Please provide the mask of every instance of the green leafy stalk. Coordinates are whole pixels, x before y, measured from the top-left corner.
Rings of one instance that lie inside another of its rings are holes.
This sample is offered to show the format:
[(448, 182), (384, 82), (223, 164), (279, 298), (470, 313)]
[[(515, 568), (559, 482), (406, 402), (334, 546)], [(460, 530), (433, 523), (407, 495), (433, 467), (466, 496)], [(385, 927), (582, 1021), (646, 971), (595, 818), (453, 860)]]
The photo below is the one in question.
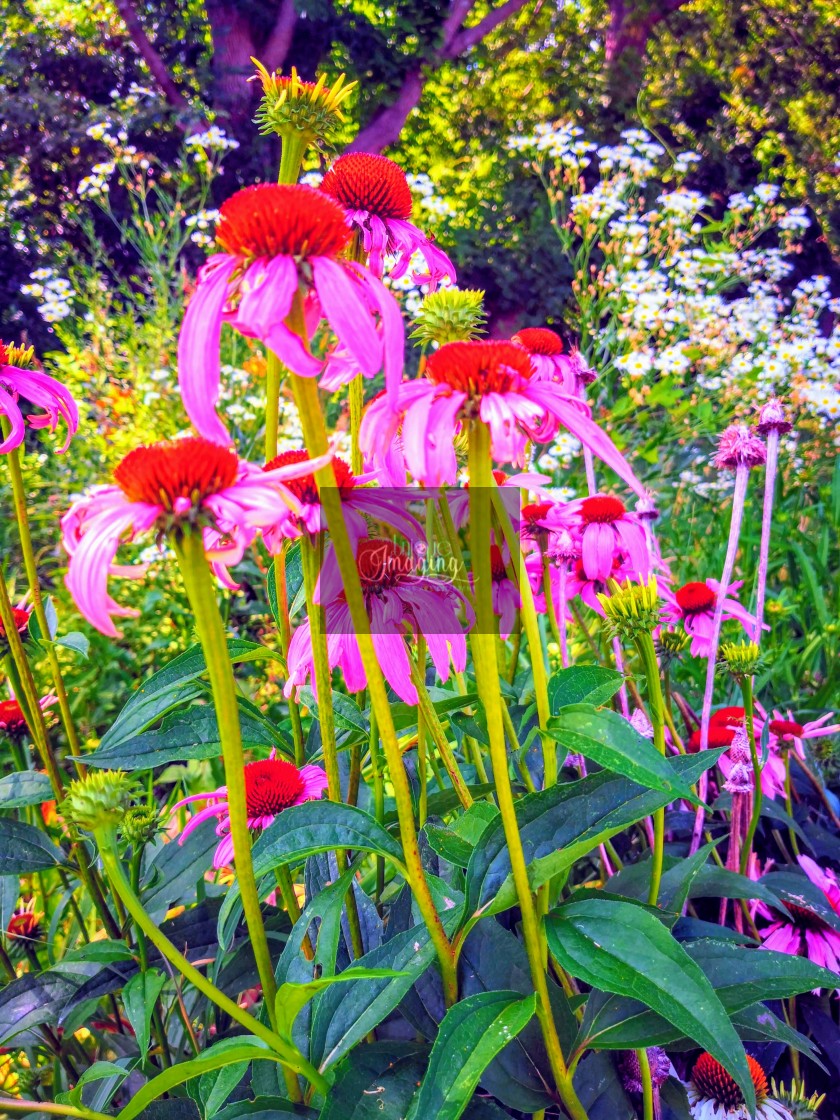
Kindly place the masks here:
[[(659, 666), (651, 633), (640, 633), (635, 636), (635, 644), (644, 668), (648, 693), (648, 711), (653, 730), (653, 739), (654, 745), (663, 757), (666, 753), (665, 728), (665, 707), (661, 684)], [(654, 837), (654, 846), (652, 857), (651, 878), (648, 899), (649, 905), (657, 905), (664, 863), (665, 811), (664, 807), (653, 813)]]
[(221, 742), (230, 815), (230, 830), (237, 876), (247, 925), (269, 1015), (273, 1018), (276, 996), (276, 985), (251, 858), (251, 839), (247, 818), (244, 760), (235, 681), (227, 650), (227, 640), (200, 532), (187, 531), (172, 540), (178, 559), (209, 674)]
[(301, 1100), (301, 1094), (294, 1074), (301, 1074), (319, 1093), (326, 1093), (330, 1089), (327, 1081), (290, 1041), (284, 1039), (242, 1008), (204, 976), (169, 940), (145, 911), (140, 900), (134, 893), (126, 876), (118, 854), (115, 828), (96, 829), (95, 834), (104, 868), (114, 890), (119, 896), (134, 922), (167, 960), (198, 990), (242, 1026), (269, 1046), (280, 1058), (290, 1073), (290, 1082), (286, 1082), (294, 1100)]
[(550, 1004), (540, 924), (528, 877), (528, 871), (517, 821), (502, 723), (499, 714), (503, 710), (495, 643), (495, 619), (492, 608), (491, 533), (491, 496), (493, 484), (489, 431), (481, 421), (471, 421), (469, 433), (470, 525), (476, 609), (476, 623), (471, 638), (478, 690), (486, 713), (496, 793), (509, 852), (513, 877), (522, 916), (522, 930), (532, 978), (537, 997), (537, 1013), (552, 1070), (561, 1099), (572, 1120), (585, 1120), (587, 1115), (576, 1093), (565, 1061)]
[[(28, 501), (21, 466), (22, 445), (10, 451), (6, 456), (12, 487), (13, 505), (27, 580), (31, 592), (34, 612), (45, 645), (54, 687), (58, 700), (62, 723), (72, 755), (80, 755), (80, 746), (58, 658), (51, 640), (51, 635), (42, 595), (27, 513)], [(6, 438), (11, 427), (3, 415), (0, 419), (0, 428)]]
[[(372, 708), (390, 772), (409, 882), (438, 957), (447, 1005), (454, 1003), (457, 998), (457, 982), (454, 955), (430, 891), (420, 855), (410, 788), (404, 766), (381, 668), (372, 642), (370, 627), (352, 544), (344, 522), (341, 500), (332, 466), (328, 465), (315, 475), (359, 648), (368, 683)], [(306, 445), (310, 456), (320, 456), (329, 450), (316, 380), (292, 375), (292, 383)], [(298, 300), (289, 324), (303, 337), (302, 309)]]
[(411, 678), (417, 690), (418, 698), (418, 713), (422, 716), (460, 802), (464, 809), (469, 809), (474, 802), (461, 773), (457, 761), (446, 736), (425, 684), (420, 666), (409, 655)]

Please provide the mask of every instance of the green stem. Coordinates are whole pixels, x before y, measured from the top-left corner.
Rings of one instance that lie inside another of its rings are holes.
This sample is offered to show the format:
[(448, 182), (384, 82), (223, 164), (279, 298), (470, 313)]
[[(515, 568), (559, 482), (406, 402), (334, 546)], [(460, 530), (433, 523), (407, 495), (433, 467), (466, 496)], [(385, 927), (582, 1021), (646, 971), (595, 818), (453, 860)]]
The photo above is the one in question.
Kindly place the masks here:
[[(665, 707), (661, 684), (659, 667), (652, 637), (648, 632), (636, 635), (635, 645), (641, 659), (647, 684), (649, 717), (653, 728), (653, 744), (664, 758), (666, 752), (665, 729)], [(648, 905), (657, 906), (664, 862), (665, 812), (664, 807), (653, 813), (654, 839)]]
[[(410, 787), (405, 771), (382, 672), (371, 638), (370, 626), (352, 544), (344, 522), (341, 501), (332, 466), (328, 465), (316, 473), (321, 503), (325, 513), (368, 685), (372, 708), (390, 772), (406, 863), (407, 877), (437, 954), (442, 974), (446, 1004), (451, 1005), (457, 998), (457, 983), (455, 963), (450, 944), (431, 894), (420, 855)], [(314, 457), (325, 454), (329, 447), (315, 379), (292, 374), (292, 382), (307, 450)], [(293, 316), (294, 328), (303, 338), (302, 308), (298, 300)]]
[(111, 1116), (82, 1107), (38, 1101), (10, 1098), (0, 1095), (0, 1112), (7, 1111), (13, 1112), (17, 1111), (33, 1115), (41, 1114), (74, 1117), (80, 1120), (114, 1120)]
[[(58, 699), (62, 722), (72, 755), (80, 755), (80, 746), (69, 704), (67, 693), (56, 652), (53, 645), (43, 600), (31, 535), (27, 511), (29, 500), (25, 488), (21, 465), (22, 447), (17, 447), (6, 455), (12, 486), (13, 505), (18, 528), (20, 544), (28, 583), (31, 592), (34, 612), (45, 646), (56, 695)], [(8, 436), (9, 428), (7, 418), (1, 417), (0, 422), (4, 436)]]
[[(375, 712), (371, 710), (370, 715), (370, 734), (369, 743), (372, 775), (373, 781), (373, 801), (375, 818), (380, 825), (384, 824), (384, 814), (385, 798), (383, 768), (379, 747), (379, 734), (377, 729)], [(376, 893), (375, 898), (378, 906), (381, 900), (385, 885), (385, 862), (383, 856), (376, 856), (375, 862), (376, 884)]]
[(363, 470), (363, 460), (359, 445), (359, 433), (364, 407), (364, 396), (363, 375), (359, 372), (349, 384), (349, 403), (351, 446), (351, 467), (354, 474), (359, 475)]
[[(328, 661), (328, 651), (323, 607), (314, 600), (320, 568), (320, 547), (324, 539), (320, 536), (313, 540), (306, 535), (301, 541), (301, 555), (310, 630), (322, 747), (328, 783), (328, 796), (331, 801), (342, 803), (342, 797), (333, 711), (331, 674)], [(346, 900), (348, 921), (354, 955), (357, 959), (364, 954), (359, 916), (354, 894), (350, 891)], [(336, 850), (339, 875), (347, 868), (347, 858), (345, 850)]]
[(745, 714), (745, 726), (749, 743), (754, 776), (753, 805), (752, 812), (741, 854), (740, 869), (741, 875), (747, 875), (754, 839), (761, 813), (763, 798), (761, 779), (761, 768), (755, 739), (753, 690), (751, 677), (746, 676), (740, 681)]
[[(786, 807), (789, 816), (793, 819), (793, 791), (791, 775), (791, 752), (787, 748), (784, 753), (785, 767), (785, 778), (784, 783)], [(792, 849), (798, 859), (800, 853), (796, 835), (792, 827), (789, 827), (788, 831)]]
[[(473, 799), (460, 771), (457, 760), (451, 748), (427, 690), (420, 667), (409, 654), (412, 683), (416, 686), (418, 697), (418, 714), (423, 716), (423, 722), (428, 729), (459, 800), (465, 810), (473, 804)], [(420, 728), (418, 725), (418, 747)]]
[(276, 983), (262, 915), (251, 855), (251, 837), (247, 822), (245, 767), (235, 681), (227, 647), (227, 637), (219, 610), (209, 567), (200, 533), (189, 531), (172, 538), (209, 674), (222, 748), (235, 866), (247, 925), (270, 1021), (276, 1029)]
[(297, 183), (304, 154), (311, 140), (308, 133), (298, 133), (296, 129), (295, 133), (284, 133), (281, 142), (281, 158), (278, 177), (278, 184), (293, 184)]
[(639, 1064), (643, 1090), (643, 1120), (654, 1120), (654, 1093), (650, 1065), (646, 1049), (637, 1049), (636, 1054)]
[[(559, 1096), (572, 1120), (584, 1120), (586, 1113), (575, 1091), (565, 1061), (550, 1004), (540, 925), (528, 877), (528, 871), (517, 821), (502, 723), (498, 717), (503, 704), (499, 683), (491, 586), (491, 494), (494, 485), (490, 449), (489, 431), (481, 421), (471, 421), (469, 434), (470, 520), (471, 546), (476, 605), (476, 624), (473, 631), (473, 652), (478, 690), (486, 712), (494, 780), (522, 921), (522, 931), (537, 999), (537, 1013)], [(538, 654), (538, 647), (532, 647), (532, 654)]]
[[(491, 472), (489, 480), (494, 508), (506, 542), (512, 556), (519, 554), (519, 588), (522, 606), (521, 613), (526, 636), (531, 653), (531, 661), (539, 725), (542, 730), (546, 728), (550, 713), (547, 688), (547, 678), (536, 610), (532, 591), (525, 567), (525, 558)], [(548, 736), (543, 736), (544, 789), (556, 784), (558, 771), (555, 741)]]
[(270, 463), (278, 455), (279, 409), (280, 387), (283, 369), (281, 362), (275, 353), (267, 348), (266, 353), (266, 404), (264, 450), (266, 463)]
[[(114, 890), (121, 898), (129, 914), (166, 960), (198, 990), (244, 1028), (265, 1042), (281, 1059), (285, 1068), (306, 1078), (319, 1093), (326, 1093), (329, 1088), (328, 1082), (295, 1047), (238, 1005), (201, 973), (169, 940), (151, 919), (132, 890), (118, 855), (114, 829), (97, 831), (96, 836), (104, 868)], [(295, 1077), (291, 1077), (292, 1085), (287, 1085), (295, 1100), (300, 1102), (301, 1094)]]

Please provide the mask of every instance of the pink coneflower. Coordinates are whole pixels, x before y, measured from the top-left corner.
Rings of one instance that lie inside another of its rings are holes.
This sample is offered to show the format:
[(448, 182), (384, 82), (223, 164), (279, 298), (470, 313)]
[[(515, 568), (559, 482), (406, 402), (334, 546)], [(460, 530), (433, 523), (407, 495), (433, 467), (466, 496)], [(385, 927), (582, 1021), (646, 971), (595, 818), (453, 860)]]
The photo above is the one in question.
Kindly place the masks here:
[[(531, 472), (508, 474), (500, 468), (492, 471), (495, 483), (499, 488), (507, 491), (502, 497), (502, 503), (514, 518), (516, 513), (515, 509), (516, 499), (510, 500), (514, 489), (524, 491), (531, 490), (541, 494), (545, 493), (543, 487), (549, 480), (547, 476)], [(469, 482), (462, 489), (454, 493), (447, 493), (445, 497), (453, 523), (459, 529), (467, 524), (469, 517)]]
[[(5, 416), (10, 426), (9, 435), (4, 439), (0, 439), (0, 454), (8, 453), (22, 444), (26, 425), (34, 429), (48, 428), (54, 432), (62, 418), (67, 426), (67, 437), (59, 452), (65, 452), (78, 428), (79, 418), (77, 406), (69, 391), (57, 380), (35, 368), (32, 348), (11, 346), (0, 342), (0, 414)], [(44, 412), (23, 416), (19, 402), (22, 397)]]
[[(366, 539), (357, 545), (356, 560), (371, 627), (373, 645), (385, 677), (397, 695), (407, 703), (417, 704), (417, 691), (412, 680), (405, 632), (424, 637), (432, 662), (442, 681), (449, 680), (450, 662), (459, 673), (466, 665), (466, 630), (472, 621), (471, 612), (462, 594), (449, 582), (415, 575), (412, 558), (390, 540)], [(329, 565), (329, 555), (322, 571), (318, 597), (324, 608), (329, 668), (340, 667), (349, 693), (360, 691), (368, 685), (349, 608), (344, 597), (336, 565)], [(308, 618), (293, 634), (287, 657), (289, 678), (283, 692), (291, 697), (309, 678), (316, 690), (310, 622)], [(466, 628), (459, 616), (462, 608), (468, 617)]]
[(202, 529), (208, 560), (219, 570), (238, 564), (258, 529), (272, 529), (298, 509), (297, 501), (283, 483), (327, 464), (329, 457), (267, 471), (239, 459), (233, 450), (202, 438), (190, 438), (136, 448), (123, 459), (114, 472), (115, 485), (101, 487), (74, 504), (62, 519), (63, 543), (70, 557), (66, 582), (80, 612), (97, 628), (111, 637), (119, 636), (111, 616), (133, 617), (137, 612), (122, 607), (107, 595), (108, 575), (142, 576), (143, 567), (112, 567), (120, 543), (152, 530), (157, 536), (191, 526)]
[(382, 278), (385, 256), (397, 257), (395, 266), (390, 272), (391, 279), (401, 279), (409, 270), (413, 253), (419, 253), (426, 261), (427, 273), (412, 272), (412, 279), (418, 284), (427, 284), (433, 292), (441, 279), (456, 280), (455, 269), (449, 257), (433, 244), (433, 237), (425, 235), (410, 221), (413, 205), (411, 192), (405, 173), (395, 162), (381, 155), (353, 151), (338, 158), (324, 176), (320, 188), (344, 208), (352, 228), (358, 231), (365, 251), (369, 256), (369, 268), (375, 276)]
[[(405, 495), (391, 495), (367, 484), (373, 475), (356, 476), (344, 460), (337, 456), (332, 461), (336, 484), (341, 497), (344, 521), (354, 543), (367, 535), (366, 517), (391, 526), (412, 542), (425, 535), (421, 525), (406, 509)], [(279, 522), (275, 529), (265, 531), (263, 535), (268, 544), (279, 543), (280, 539), (299, 537), (303, 532), (315, 535), (328, 528), (323, 516), (319, 493), (314, 474), (310, 473), (286, 481), (285, 485), (298, 502), (300, 511)], [(296, 464), (311, 464), (306, 450), (290, 450), (275, 457), (262, 470), (269, 472)]]
[[(686, 632), (692, 639), (690, 654), (699, 657), (707, 657), (711, 654), (714, 631), (715, 608), (721, 585), (717, 580), (710, 579), (703, 582), (693, 581), (685, 584), (672, 593), (664, 591), (665, 606), (664, 612), (670, 621), (682, 623)], [(731, 595), (742, 586), (742, 580), (727, 585), (721, 599), (723, 621), (735, 620), (740, 622), (747, 634), (752, 634), (756, 619)]]
[[(31, 612), (23, 607), (11, 608), (16, 631), (21, 635), (25, 634), (28, 628)], [(6, 633), (3, 621), (0, 618), (0, 642), (4, 641), (6, 637)]]
[(535, 372), (534, 376), (540, 380), (553, 382), (563, 387), (564, 392), (571, 396), (580, 396), (585, 385), (590, 383), (596, 379), (596, 374), (586, 364), (577, 350), (566, 354), (562, 339), (558, 333), (548, 328), (523, 328), (511, 337), (511, 341), (521, 346), (530, 354)]
[(425, 376), (400, 386), (393, 399), (375, 399), (368, 408), (359, 431), (361, 452), (374, 460), (384, 455), (402, 426), (402, 448), (409, 471), (424, 485), (452, 485), (458, 476), (454, 439), (463, 422), (479, 418), (489, 427), (492, 455), (497, 462), (523, 465), (527, 443), (551, 441), (561, 425), (589, 447), (637, 492), (642, 488), (627, 462), (610, 440), (590, 418), (588, 406), (564, 393), (555, 383), (536, 380), (529, 353), (510, 341), (458, 341), (445, 344), (427, 358)]
[(575, 514), (579, 525), (583, 569), (588, 579), (605, 581), (611, 575), (615, 556), (623, 556), (625, 565), (639, 578), (647, 578), (650, 570), (650, 560), (644, 527), (634, 515), (628, 512), (621, 499), (608, 495), (596, 495), (569, 504), (566, 512)]
[(387, 387), (395, 389), (402, 374), (404, 331), (398, 304), (380, 281), (362, 266), (341, 257), (353, 235), (342, 210), (326, 193), (301, 185), (258, 184), (239, 191), (222, 204), (215, 237), (224, 251), (212, 256), (199, 275), (199, 283), (185, 314), (178, 344), (179, 382), (186, 411), (201, 436), (228, 446), (232, 439), (216, 413), (220, 376), (219, 342), (222, 322), (228, 322), (246, 336), (258, 338), (292, 370), (303, 376), (317, 376), (324, 364), (307, 351), (301, 339), (286, 323), (299, 289), (307, 291), (306, 322), (311, 334), (324, 319), (365, 376), (373, 376), (384, 369)]
[[(803, 896), (795, 902), (785, 898), (785, 917), (777, 919), (769, 926), (759, 931), (764, 948), (790, 954), (808, 957), (813, 963), (840, 974), (840, 932), (812, 908)], [(834, 872), (829, 869), (823, 869), (809, 856), (799, 855), (798, 861), (806, 876), (824, 895), (826, 910), (840, 916), (840, 884)], [(759, 903), (757, 911), (766, 917), (774, 917), (765, 904)]]
[[(28, 729), (27, 723), (21, 707), (18, 701), (14, 697), (5, 701), (0, 701), (0, 731), (4, 732), (10, 737), (18, 737)], [(49, 694), (39, 700), (39, 708), (44, 711), (58, 702), (57, 697), (53, 694)]]
[(741, 1089), (720, 1063), (705, 1051), (695, 1063), (691, 1078), (686, 1085), (690, 1113), (694, 1120), (793, 1120), (791, 1114), (784, 1105), (770, 1096), (766, 1073), (756, 1059), (747, 1054), (746, 1059), (756, 1098), (756, 1110), (753, 1117), (747, 1106)]
[[(268, 759), (247, 763), (244, 768), (246, 795), (247, 824), (251, 830), (261, 830), (267, 828), (283, 810), (310, 800), (320, 799), (328, 784), (327, 776), (321, 767), (310, 764), (299, 769), (293, 763), (276, 757), (276, 752), (272, 751)], [(190, 795), (173, 805), (173, 811), (195, 801), (207, 801), (209, 805), (188, 820), (178, 840), (181, 845), (195, 829), (209, 819), (217, 819), (216, 834), (221, 838), (213, 859), (213, 867), (217, 870), (230, 864), (234, 857), (233, 843), (230, 833), (230, 814), (226, 787), (222, 786), (211, 793)]]
[[(787, 770), (784, 753), (788, 749), (801, 760), (805, 760), (804, 741), (840, 733), (840, 724), (825, 725), (833, 716), (833, 712), (826, 713), (817, 720), (802, 724), (794, 720), (790, 711), (785, 717), (776, 710), (769, 722), (768, 755), (762, 771), (761, 783), (764, 794), (772, 799), (784, 796)], [(761, 739), (766, 719), (761, 715), (755, 719), (755, 733), (757, 741)]]
[[(567, 600), (571, 600), (577, 596), (588, 606), (603, 616), (604, 610), (596, 596), (607, 592), (606, 581), (599, 579), (590, 579), (585, 572), (582, 560), (578, 559), (573, 564), (569, 572), (565, 590)], [(630, 576), (623, 563), (623, 557), (619, 555), (614, 558), (612, 570), (609, 576), (619, 581)]]

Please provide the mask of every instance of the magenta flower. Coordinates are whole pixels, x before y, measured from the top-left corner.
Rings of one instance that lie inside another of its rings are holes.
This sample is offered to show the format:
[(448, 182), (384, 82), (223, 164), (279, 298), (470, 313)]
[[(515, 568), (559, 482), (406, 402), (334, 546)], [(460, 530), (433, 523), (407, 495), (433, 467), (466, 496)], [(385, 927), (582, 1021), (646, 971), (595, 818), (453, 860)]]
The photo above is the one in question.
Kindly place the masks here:
[(399, 306), (381, 282), (364, 267), (341, 257), (353, 235), (340, 207), (324, 193), (302, 185), (258, 184), (239, 191), (222, 204), (216, 238), (224, 251), (212, 256), (200, 273), (198, 287), (187, 308), (178, 344), (179, 382), (186, 411), (201, 436), (227, 446), (232, 441), (216, 412), (220, 380), (219, 346), (222, 323), (227, 322), (245, 336), (258, 338), (291, 369), (302, 376), (318, 376), (324, 363), (309, 352), (298, 335), (286, 324), (299, 290), (307, 292), (305, 323), (310, 336), (324, 319), (365, 376), (373, 376), (384, 369), (387, 388), (393, 393), (402, 375), (404, 332)]
[[(368, 534), (366, 517), (390, 526), (411, 542), (424, 538), (424, 530), (415, 517), (406, 509), (406, 496), (401, 493), (395, 495), (365, 484), (375, 475), (355, 476), (347, 463), (337, 455), (332, 461), (337, 486), (341, 497), (344, 521), (352, 540), (356, 543)], [(303, 533), (316, 535), (327, 528), (323, 514), (314, 473), (310, 473), (287, 479), (285, 485), (298, 502), (298, 512), (278, 522), (274, 529), (263, 531), (263, 537), (273, 551), (278, 551), (283, 539), (300, 537)], [(290, 450), (277, 456), (262, 469), (268, 472), (298, 464), (311, 465), (306, 450)]]
[(426, 260), (427, 273), (412, 272), (412, 279), (418, 284), (428, 284), (432, 292), (443, 278), (456, 281), (455, 269), (449, 257), (433, 244), (433, 238), (425, 235), (409, 221), (413, 206), (411, 192), (404, 172), (396, 163), (384, 156), (360, 152), (352, 152), (338, 158), (326, 173), (319, 188), (343, 207), (369, 258), (370, 271), (377, 277), (382, 278), (385, 256), (397, 257), (396, 266), (389, 272), (392, 279), (401, 279), (409, 270), (413, 254), (418, 253)]
[(588, 579), (605, 581), (612, 574), (615, 557), (623, 557), (623, 563), (633, 574), (636, 579), (648, 577), (650, 569), (650, 558), (644, 526), (634, 514), (629, 513), (621, 499), (608, 495), (596, 495), (568, 504), (562, 512), (562, 523), (571, 515), (575, 515), (579, 528), (583, 569)]
[(596, 380), (596, 374), (586, 363), (579, 351), (564, 353), (564, 344), (559, 334), (548, 328), (523, 328), (513, 335), (511, 341), (521, 346), (530, 354), (537, 380), (550, 381), (562, 386), (564, 392), (569, 395), (582, 397), (584, 387)]
[(238, 458), (234, 451), (202, 438), (190, 438), (136, 448), (125, 457), (114, 472), (115, 485), (101, 487), (75, 503), (62, 519), (63, 543), (70, 557), (66, 582), (79, 610), (93, 626), (110, 636), (118, 637), (112, 616), (133, 617), (138, 612), (122, 607), (107, 594), (108, 576), (141, 577), (144, 567), (115, 567), (113, 562), (121, 543), (153, 530), (158, 535), (189, 525), (202, 527), (206, 554), (218, 574), (239, 562), (258, 529), (273, 529), (300, 508), (285, 482), (327, 464), (329, 456), (267, 472)]
[[(418, 697), (411, 675), (405, 631), (424, 637), (432, 661), (442, 681), (449, 680), (450, 662), (458, 673), (466, 666), (466, 631), (472, 623), (472, 613), (462, 594), (449, 582), (415, 575), (412, 558), (389, 540), (365, 539), (357, 545), (356, 560), (371, 626), (373, 644), (385, 677), (397, 695), (407, 703), (416, 705)], [(335, 563), (328, 556), (321, 576), (317, 598), (324, 606), (329, 666), (341, 668), (347, 689), (351, 694), (368, 686), (357, 639)], [(283, 692), (291, 697), (309, 678), (316, 692), (310, 623), (308, 619), (292, 634), (287, 660), (289, 678)], [(468, 619), (466, 627), (459, 617), (462, 609)]]
[[(79, 418), (77, 406), (69, 391), (57, 380), (35, 368), (32, 348), (10, 346), (0, 342), (0, 414), (5, 416), (11, 428), (6, 439), (0, 438), (0, 454), (8, 453), (22, 444), (26, 425), (34, 429), (48, 428), (54, 432), (62, 418), (67, 426), (67, 435), (60, 452), (66, 451), (78, 428)], [(19, 402), (22, 397), (44, 412), (23, 416)]]
[(557, 384), (536, 380), (530, 356), (523, 348), (509, 341), (459, 341), (448, 343), (429, 356), (424, 377), (401, 385), (392, 399), (379, 398), (370, 404), (361, 425), (359, 442), (363, 453), (375, 462), (386, 454), (401, 426), (403, 452), (410, 473), (425, 486), (452, 485), (458, 476), (454, 439), (464, 421), (478, 417), (489, 427), (492, 453), (497, 462), (523, 465), (528, 442), (550, 442), (562, 425), (586, 445), (638, 493), (642, 488), (624, 457), (591, 419), (588, 405), (564, 393)]
[[(669, 621), (682, 623), (686, 632), (692, 639), (690, 651), (693, 656), (708, 657), (711, 653), (714, 628), (715, 603), (721, 586), (717, 580), (709, 579), (704, 582), (692, 581), (672, 592), (663, 584), (663, 597), (665, 601), (664, 614)], [(756, 620), (731, 594), (742, 586), (743, 580), (728, 584), (724, 592), (723, 603), (723, 621), (735, 620), (740, 622), (747, 634), (752, 635)]]
[[(17, 737), (27, 729), (27, 722), (20, 704), (12, 693), (11, 699), (0, 701), (0, 731), (11, 737)], [(58, 703), (56, 694), (50, 693), (39, 699), (39, 708), (44, 711)]]
[[(806, 956), (815, 964), (840, 974), (840, 932), (822, 916), (814, 911), (804, 897), (795, 903), (789, 900), (784, 903), (786, 912), (783, 918), (777, 918), (768, 926), (759, 931), (764, 948), (793, 955)], [(798, 862), (811, 883), (823, 893), (827, 910), (840, 917), (840, 884), (834, 872), (829, 869), (823, 869), (809, 856), (799, 855)], [(756, 910), (765, 917), (774, 918), (766, 904), (759, 903)]]
[[(268, 759), (246, 763), (244, 770), (248, 828), (257, 831), (267, 828), (283, 810), (310, 800), (320, 799), (328, 784), (327, 776), (319, 766), (308, 764), (299, 769), (291, 762), (277, 758), (274, 749)], [(173, 805), (173, 811), (195, 801), (207, 801), (209, 805), (189, 819), (178, 838), (178, 843), (182, 844), (194, 830), (207, 820), (216, 819), (216, 835), (221, 838), (213, 857), (213, 868), (217, 870), (231, 864), (234, 856), (233, 843), (230, 833), (230, 814), (226, 787), (222, 786), (211, 793), (190, 795)]]

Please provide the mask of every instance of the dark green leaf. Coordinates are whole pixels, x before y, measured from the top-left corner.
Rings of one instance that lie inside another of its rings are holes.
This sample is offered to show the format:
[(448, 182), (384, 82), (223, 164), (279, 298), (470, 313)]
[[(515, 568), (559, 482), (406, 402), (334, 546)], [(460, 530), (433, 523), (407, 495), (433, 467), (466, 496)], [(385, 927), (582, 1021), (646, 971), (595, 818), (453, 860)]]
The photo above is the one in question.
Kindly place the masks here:
[(0, 876), (28, 874), (54, 867), (66, 861), (62, 850), (56, 845), (38, 828), (12, 818), (0, 818)]
[(758, 950), (743, 948), (726, 941), (707, 940), (687, 943), (685, 947), (687, 953), (705, 973), (727, 1010), (734, 1012), (758, 1002), (773, 999), (783, 999), (821, 987), (831, 989), (836, 986), (837, 975), (814, 964), (809, 959), (764, 949)]
[(575, 704), (564, 706), (558, 715), (549, 719), (545, 733), (555, 739), (570, 752), (584, 756), (601, 766), (649, 788), (695, 800), (693, 793), (684, 785), (676, 780), (676, 776), (667, 759), (622, 716), (608, 709), (597, 709), (589, 705)]
[(404, 973), (385, 968), (365, 968), (352, 966), (341, 973), (309, 981), (305, 983), (291, 982), (283, 983), (278, 990), (276, 1004), (278, 1029), (280, 1033), (290, 1037), (295, 1020), (300, 1012), (318, 993), (335, 984), (367, 980), (391, 979), (402, 977)]
[(316, 800), (286, 809), (260, 837), (253, 849), (255, 873), (260, 876), (282, 865), (298, 861), (319, 852), (340, 849), (364, 851), (384, 856), (401, 866), (403, 859), (402, 847), (373, 817), (356, 807), (323, 800)]
[(482, 992), (465, 998), (448, 1010), (441, 1024), (418, 1095), (409, 1114), (409, 1120), (433, 1116), (438, 1120), (458, 1120), (469, 1103), (487, 1065), (512, 1039), (521, 1032), (534, 1015), (536, 1007), (536, 995), (522, 999), (517, 992)]
[(88, 638), (83, 634), (79, 632), (71, 632), (56, 639), (54, 645), (72, 650), (80, 655), (82, 659), (87, 660), (89, 651), (90, 643)]
[(296, 1117), (300, 1120), (315, 1120), (318, 1114), (314, 1110), (306, 1108), (302, 1105), (296, 1105), (287, 1100), (277, 1097), (258, 1097), (254, 1100), (248, 1101), (238, 1101), (224, 1108), (213, 1115), (213, 1120), (274, 1120), (278, 1116), (291, 1116)]
[(614, 670), (598, 666), (572, 666), (552, 675), (548, 682), (548, 694), (550, 713), (554, 717), (564, 707), (583, 703), (598, 707), (606, 703), (620, 688), (624, 678), (622, 674)]
[(741, 1038), (747, 1041), (774, 1041), (797, 1050), (807, 1055), (810, 1059), (823, 1068), (817, 1049), (811, 1041), (802, 1034), (790, 1027), (776, 1016), (762, 1003), (757, 1003), (732, 1014), (732, 1020)]
[(53, 793), (51, 783), (46, 775), (36, 771), (23, 771), (10, 774), (0, 780), (0, 809), (9, 809), (38, 804), (53, 798)]
[[(536, 889), (604, 841), (672, 800), (672, 794), (647, 789), (607, 770), (580, 780), (557, 785), (518, 800), (516, 811), (531, 884)], [(500, 818), (489, 824), (471, 858), (467, 871), (467, 906), (470, 914), (492, 903), (485, 913), (496, 913), (516, 904), (516, 896), (512, 881), (508, 848)], [(716, 762), (722, 750), (709, 750), (700, 755), (679, 756), (666, 760), (678, 783), (691, 783)]]
[[(144, 731), (175, 707), (183, 705), (201, 695), (204, 690), (197, 682), (207, 669), (201, 647), (195, 644), (143, 683), (125, 705), (114, 723), (101, 740), (99, 750), (108, 750)], [(260, 659), (278, 657), (276, 653), (259, 644), (238, 639), (229, 639), (228, 644), (229, 657), (234, 664)]]
[(429, 1049), (416, 1043), (378, 1042), (354, 1049), (336, 1068), (336, 1077), (318, 1120), (404, 1120), (423, 1074)]
[(639, 999), (714, 1056), (737, 1082), (750, 1109), (755, 1107), (755, 1095), (742, 1045), (715, 990), (701, 969), (656, 917), (632, 903), (593, 899), (560, 906), (545, 919), (549, 949), (562, 968), (599, 990)]
[[(345, 730), (360, 731), (368, 736), (370, 732), (370, 723), (354, 701), (345, 694), (332, 690), (333, 719), (336, 727)], [(316, 718), (320, 720), (319, 707), (311, 688), (305, 687), (300, 690), (300, 702), (312, 711)]]
[[(221, 746), (216, 713), (211, 705), (191, 707), (185, 711), (179, 711), (165, 718), (161, 727), (128, 737), (107, 748), (101, 747), (84, 757), (85, 765), (130, 771), (150, 769), (181, 761), (207, 759), (221, 756)], [(240, 710), (240, 725), (244, 747), (248, 749), (257, 747), (272, 748), (278, 746), (278, 739), (262, 721)]]
[[(759, 883), (769, 889), (777, 898), (802, 908), (810, 910), (835, 931), (840, 933), (840, 916), (828, 903), (825, 895), (821, 889), (811, 882), (805, 874), (795, 871), (775, 871), (763, 876)], [(786, 914), (785, 908), (775, 905), (781, 914)]]

